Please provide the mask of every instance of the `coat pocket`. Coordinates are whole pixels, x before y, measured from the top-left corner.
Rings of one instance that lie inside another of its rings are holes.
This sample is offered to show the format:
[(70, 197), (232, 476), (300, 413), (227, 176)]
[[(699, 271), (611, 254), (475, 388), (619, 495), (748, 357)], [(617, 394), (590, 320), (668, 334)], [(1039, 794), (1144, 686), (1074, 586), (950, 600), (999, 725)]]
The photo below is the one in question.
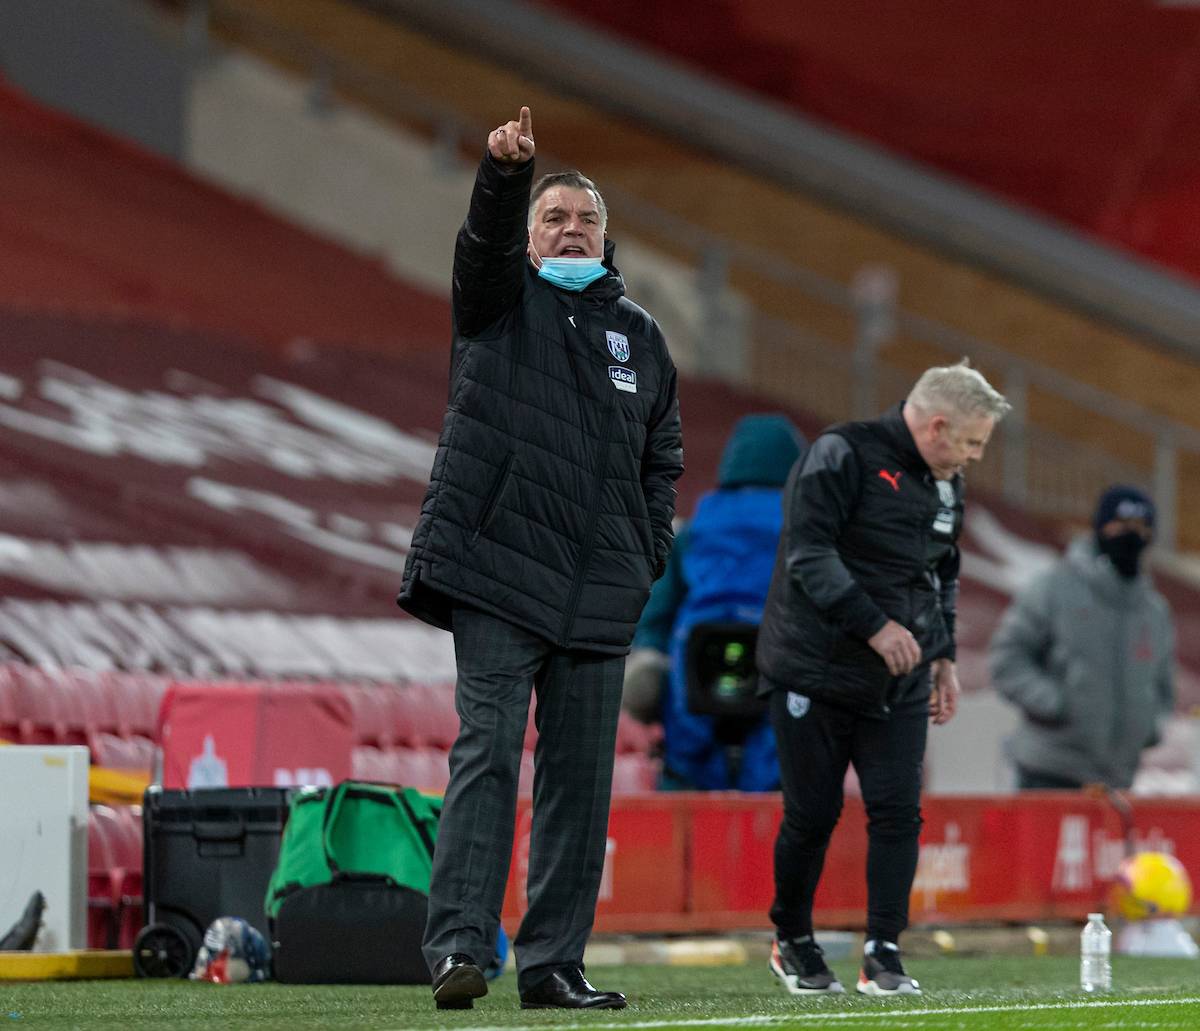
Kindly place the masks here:
[(493, 515), (507, 483), (515, 460), (515, 452), (509, 452), (505, 458), (486, 498), (479, 517), (469, 541), (472, 545), (476, 543), (481, 533), (491, 519)]

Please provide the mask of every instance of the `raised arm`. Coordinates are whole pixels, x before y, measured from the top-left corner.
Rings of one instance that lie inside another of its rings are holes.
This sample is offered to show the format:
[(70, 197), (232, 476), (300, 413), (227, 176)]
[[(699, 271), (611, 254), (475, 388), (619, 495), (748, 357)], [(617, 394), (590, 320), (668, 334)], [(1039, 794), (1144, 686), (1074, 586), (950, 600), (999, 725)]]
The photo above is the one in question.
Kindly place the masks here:
[(514, 306), (522, 288), (526, 259), (528, 205), (534, 170), (534, 149), (530, 110), (523, 106), (519, 121), (511, 121), (488, 134), (487, 149), (479, 169), (467, 217), (457, 237), (452, 284), (452, 303), (456, 329), (462, 337), (478, 336)]

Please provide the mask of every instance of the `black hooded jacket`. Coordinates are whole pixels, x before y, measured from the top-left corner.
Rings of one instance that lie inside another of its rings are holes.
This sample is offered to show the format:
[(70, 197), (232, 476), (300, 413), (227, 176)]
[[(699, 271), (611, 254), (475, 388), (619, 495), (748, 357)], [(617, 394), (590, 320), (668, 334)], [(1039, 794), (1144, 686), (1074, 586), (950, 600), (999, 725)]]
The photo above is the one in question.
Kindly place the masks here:
[[(879, 718), (926, 708), (931, 690), (929, 666), (934, 659), (955, 657), (954, 626), (960, 556), (957, 545), (963, 518), (963, 477), (938, 482), (918, 450), (898, 405), (877, 419), (834, 427), (821, 436), (792, 470), (784, 490), (784, 525), (757, 645), (760, 693), (783, 688)], [(908, 628), (921, 647), (921, 665), (904, 677), (891, 677), (884, 661), (866, 642), (891, 619)]]
[(664, 570), (673, 540), (674, 482), (683, 471), (676, 373), (657, 323), (624, 295), (624, 282), (612, 264), (613, 244), (605, 245), (605, 275), (580, 292), (563, 290), (540, 278), (526, 257), (527, 215), (534, 162), (508, 169), (485, 155), (456, 248), (453, 277), (454, 328), (449, 399), (429, 486), (407, 561), (399, 605), (425, 621), (449, 630), (453, 603), (465, 603), (525, 628), (559, 646), (619, 654), (627, 652), (652, 583)]

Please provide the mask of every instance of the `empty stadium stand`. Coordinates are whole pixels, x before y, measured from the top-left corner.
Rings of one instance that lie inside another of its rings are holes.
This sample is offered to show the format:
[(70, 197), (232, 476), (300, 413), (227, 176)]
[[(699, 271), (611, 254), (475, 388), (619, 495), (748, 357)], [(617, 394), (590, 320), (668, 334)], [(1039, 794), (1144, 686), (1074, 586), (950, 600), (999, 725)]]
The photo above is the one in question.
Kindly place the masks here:
[(445, 303), (394, 279), (378, 264), (301, 231), (251, 205), (201, 183), (162, 158), (32, 102), (0, 77), (0, 174), (4, 202), (0, 225), (0, 306), (11, 310), (48, 311), (102, 320), (139, 321), (229, 335), (278, 351), (299, 339), (364, 350), (417, 352), (442, 346), (449, 324)]
[[(1186, 344), (1199, 330), (1200, 293), (1152, 266), (1095, 247), (1084, 238), (841, 137), (821, 136), (794, 165), (836, 149), (845, 175), (832, 165), (811, 174), (839, 184), (856, 168), (876, 168), (875, 193), (903, 179), (912, 189), (887, 201), (898, 211), (940, 197), (932, 228), (907, 234), (896, 220), (829, 200), (820, 188), (789, 188), (753, 169), (768, 123), (781, 137), (809, 132), (748, 95), (626, 47), (605, 49), (613, 74), (591, 63), (569, 23), (547, 25), (507, 5), (424, 5), (406, 0), (216, 0), (209, 4), (211, 36), (310, 75), (328, 101), (344, 98), (407, 127), (429, 131), (443, 155), (476, 153), (478, 129), (525, 101), (535, 107), (540, 145), (558, 162), (585, 167), (613, 194), (613, 230), (692, 266), (704, 291), (727, 283), (750, 302), (745, 374), (754, 389), (830, 422), (850, 415), (856, 378), (854, 347), (863, 344), (862, 305), (853, 284), (870, 265), (892, 271), (899, 291), (890, 329), (872, 344), (883, 364), (874, 396), (879, 405), (890, 403), (929, 362), (967, 354), (1023, 399), (1025, 432), (1001, 435), (984, 476), (991, 489), (1045, 514), (1078, 518), (1099, 484), (1117, 479), (1152, 485), (1178, 517), (1177, 533), (1165, 523), (1164, 536), (1188, 550), (1200, 543), (1200, 428), (1191, 399), (1200, 387), (1200, 372)], [(669, 84), (676, 110), (691, 92), (720, 102), (702, 128), (679, 111), (669, 125), (649, 81)], [(708, 131), (734, 108), (756, 119), (756, 134), (712, 157), (713, 132), (736, 135), (738, 121)], [(999, 256), (1052, 241), (1035, 268), (1003, 270)], [(503, 63), (496, 50), (517, 28), (547, 32), (518, 51), (523, 57)], [(955, 234), (976, 241), (992, 235), (992, 257), (961, 258), (948, 243)], [(957, 212), (980, 207), (996, 225), (957, 224)], [(555, 40), (586, 73), (571, 77), (554, 59)], [(1053, 279), (1070, 265), (1073, 286)], [(1170, 354), (1159, 347), (1169, 338), (1180, 345)], [(210, 78), (198, 90), (211, 104)]]
[(685, 20), (671, 0), (625, 0), (584, 6), (570, 0), (533, 0), (539, 5), (620, 34), (861, 137), (955, 175), (1200, 280), (1196, 227), (1200, 204), (1195, 182), (1200, 163), (1194, 57), (1189, 42), (1200, 29), (1200, 12), (1187, 3), (1109, 3), (1069, 0), (1049, 6), (1033, 0), (1003, 0), (980, 6), (933, 0), (897, 5), (799, 4), (758, 0), (706, 0), (693, 6)]

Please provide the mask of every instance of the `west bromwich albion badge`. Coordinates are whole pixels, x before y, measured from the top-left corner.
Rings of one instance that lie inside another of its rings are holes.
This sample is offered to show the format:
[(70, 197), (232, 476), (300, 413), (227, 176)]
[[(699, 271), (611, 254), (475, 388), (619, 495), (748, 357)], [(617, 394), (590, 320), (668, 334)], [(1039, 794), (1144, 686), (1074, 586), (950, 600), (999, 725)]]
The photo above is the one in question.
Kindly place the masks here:
[(802, 718), (809, 710), (811, 702), (809, 697), (793, 692), (788, 692), (787, 697), (787, 708), (789, 713), (793, 718), (798, 719)]
[(954, 526), (954, 506), (956, 499), (953, 485), (949, 481), (937, 480), (937, 484), (940, 506), (933, 525), (935, 531), (946, 534), (952, 533)]
[(607, 344), (610, 352), (617, 361), (622, 362), (628, 361), (630, 354), (630, 350), (627, 337), (623, 334), (613, 331), (606, 331)]
[(608, 369), (610, 377), (616, 389), (627, 392), (637, 393), (637, 377), (635, 371), (619, 366), (610, 366)]

